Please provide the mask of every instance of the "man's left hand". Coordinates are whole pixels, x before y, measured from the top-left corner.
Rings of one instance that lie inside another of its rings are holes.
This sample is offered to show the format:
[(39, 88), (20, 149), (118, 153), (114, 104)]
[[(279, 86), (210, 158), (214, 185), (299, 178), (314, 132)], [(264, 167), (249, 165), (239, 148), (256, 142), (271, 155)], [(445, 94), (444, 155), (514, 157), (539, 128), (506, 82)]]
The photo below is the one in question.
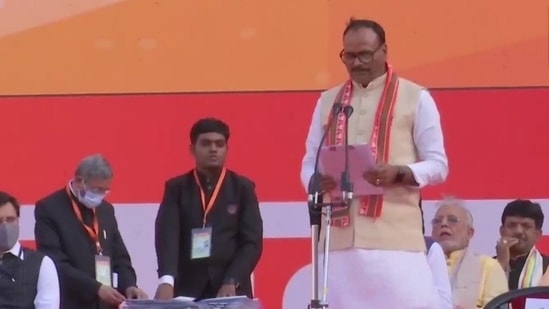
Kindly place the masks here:
[(218, 292), (217, 297), (229, 297), (236, 296), (236, 286), (233, 284), (223, 284)]
[(130, 287), (126, 289), (126, 295), (127, 299), (148, 299), (148, 295), (142, 290), (136, 287)]
[(393, 185), (399, 170), (397, 166), (390, 165), (385, 163), (378, 163), (374, 169), (364, 173), (363, 176), (368, 182), (375, 186), (389, 186)]

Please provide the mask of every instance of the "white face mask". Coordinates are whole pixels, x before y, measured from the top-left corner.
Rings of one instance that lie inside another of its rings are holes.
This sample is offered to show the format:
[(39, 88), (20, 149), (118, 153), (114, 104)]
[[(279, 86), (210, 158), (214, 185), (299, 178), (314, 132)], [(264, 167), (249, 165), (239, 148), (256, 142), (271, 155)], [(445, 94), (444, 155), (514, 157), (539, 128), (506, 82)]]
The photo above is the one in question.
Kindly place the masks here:
[(78, 196), (78, 199), (82, 204), (91, 209), (98, 207), (102, 202), (104, 199), (106, 195), (106, 193), (96, 193), (92, 192), (85, 188), (85, 185), (84, 188)]

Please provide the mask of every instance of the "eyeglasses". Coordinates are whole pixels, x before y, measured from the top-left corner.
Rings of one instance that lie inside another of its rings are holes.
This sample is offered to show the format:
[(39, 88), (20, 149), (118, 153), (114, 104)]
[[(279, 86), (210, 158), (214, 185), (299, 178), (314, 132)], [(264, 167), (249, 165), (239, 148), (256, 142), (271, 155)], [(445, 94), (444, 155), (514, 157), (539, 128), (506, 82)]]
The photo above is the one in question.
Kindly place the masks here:
[(434, 225), (438, 225), (440, 224), (446, 219), (447, 224), (451, 225), (455, 225), (462, 221), (461, 220), (455, 216), (448, 216), (444, 217), (437, 217), (431, 220), (433, 226)]
[(6, 217), (1, 217), (0, 220), (0, 224), (7, 223), (9, 224), (14, 223), (17, 221), (18, 217), (16, 216), (10, 216)]
[(357, 53), (345, 52), (347, 51), (341, 50), (341, 51), (339, 55), (342, 61), (347, 64), (352, 64), (357, 58), (360, 62), (364, 63), (368, 63), (374, 60), (375, 55), (384, 45), (385, 44), (381, 44), (379, 47), (372, 51), (364, 51)]

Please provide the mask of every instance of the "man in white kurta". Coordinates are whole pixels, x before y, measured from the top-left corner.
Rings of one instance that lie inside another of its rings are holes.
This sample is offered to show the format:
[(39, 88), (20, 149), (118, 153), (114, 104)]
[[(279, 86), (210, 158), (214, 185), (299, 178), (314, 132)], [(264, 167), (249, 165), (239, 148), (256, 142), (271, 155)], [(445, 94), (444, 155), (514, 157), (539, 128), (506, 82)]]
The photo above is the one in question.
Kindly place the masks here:
[[(329, 131), (326, 145), (340, 145), (344, 143), (343, 131), (345, 120), (343, 116), (336, 118), (332, 127), (327, 127), (334, 102), (352, 106), (355, 110), (349, 121), (349, 144), (371, 144), (375, 158), (379, 163), (375, 169), (364, 171), (364, 178), (374, 185), (384, 187), (384, 195), (354, 198), (349, 208), (335, 209), (330, 247), (329, 301), (331, 308), (357, 309), (397, 308), (401, 309), (426, 308), (438, 309), (439, 302), (431, 271), (426, 258), (418, 191), (425, 186), (442, 183), (447, 177), (448, 169), (439, 114), (434, 100), (425, 88), (397, 76), (391, 66), (387, 64), (387, 45), (383, 28), (372, 20), (351, 20), (343, 33), (343, 49), (340, 56), (350, 75), (350, 79), (344, 83), (322, 93), (315, 108), (306, 142), (306, 153), (303, 160), (301, 175), (303, 185), (307, 188), (313, 174), (317, 148), (325, 129)], [(327, 200), (337, 184), (330, 176), (322, 175), (321, 186)], [(322, 226), (321, 246), (324, 238), (325, 226)]]

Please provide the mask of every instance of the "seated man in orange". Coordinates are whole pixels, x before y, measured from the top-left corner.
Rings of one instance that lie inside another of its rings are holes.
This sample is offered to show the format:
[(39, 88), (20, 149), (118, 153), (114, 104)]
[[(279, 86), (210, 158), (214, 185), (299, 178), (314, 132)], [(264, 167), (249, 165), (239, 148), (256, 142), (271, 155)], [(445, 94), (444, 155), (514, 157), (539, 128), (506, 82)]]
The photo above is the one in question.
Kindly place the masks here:
[(508, 291), (507, 279), (503, 270), (497, 261), (488, 256), (475, 254), (469, 247), (470, 240), (474, 236), (473, 219), (471, 214), (464, 206), (463, 202), (455, 199), (445, 199), (440, 205), (432, 222), (432, 236), (440, 245), (445, 253), (449, 270), (453, 301), (455, 308), (463, 309), (482, 308), (491, 300), (497, 296)]

